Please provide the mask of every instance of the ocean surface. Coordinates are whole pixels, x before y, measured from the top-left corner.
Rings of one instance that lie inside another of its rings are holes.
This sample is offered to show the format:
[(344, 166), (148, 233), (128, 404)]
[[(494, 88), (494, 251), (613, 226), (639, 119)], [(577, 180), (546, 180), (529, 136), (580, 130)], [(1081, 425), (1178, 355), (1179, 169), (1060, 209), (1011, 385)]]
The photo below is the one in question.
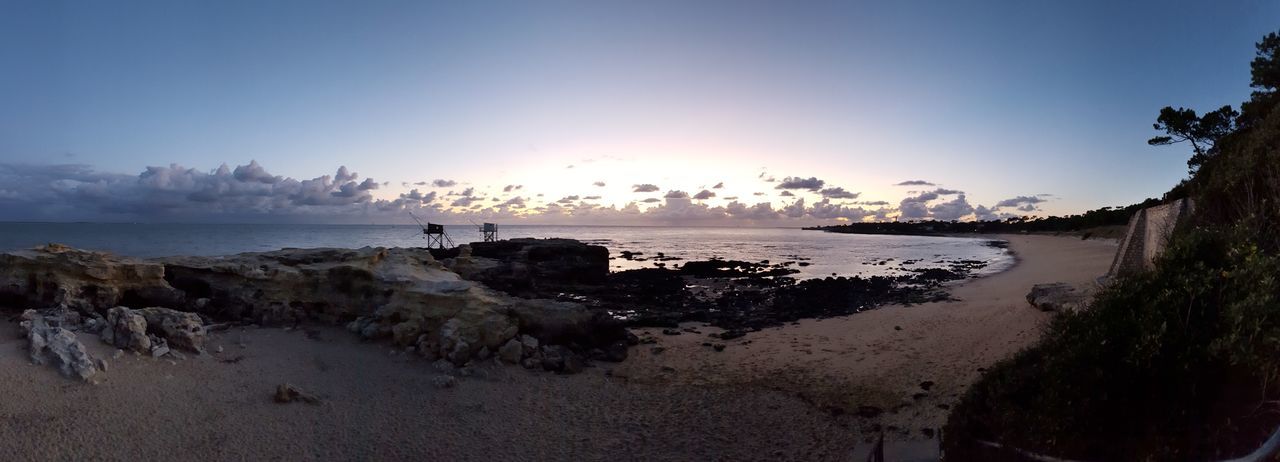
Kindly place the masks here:
[[(775, 263), (797, 261), (798, 277), (897, 275), (911, 268), (946, 267), (949, 261), (972, 260), (987, 262), (987, 266), (974, 274), (978, 276), (1003, 271), (1015, 262), (1008, 250), (988, 245), (990, 239), (940, 237), (841, 234), (786, 228), (634, 227), (512, 225), (499, 228), (499, 238), (571, 238), (609, 248), (614, 271), (677, 264), (684, 260), (701, 260), (716, 258)], [(335, 247), (355, 248), (367, 246), (418, 247), (427, 245), (417, 225), (260, 225), (44, 223), (0, 223), (0, 251), (29, 248), (52, 242), (135, 257), (153, 257), (179, 255), (219, 255), (276, 250), (287, 247), (304, 248)], [(476, 226), (447, 226), (446, 231), (456, 245), (481, 240)], [(621, 251), (640, 252), (643, 262), (618, 258)], [(658, 253), (680, 260), (654, 261)]]

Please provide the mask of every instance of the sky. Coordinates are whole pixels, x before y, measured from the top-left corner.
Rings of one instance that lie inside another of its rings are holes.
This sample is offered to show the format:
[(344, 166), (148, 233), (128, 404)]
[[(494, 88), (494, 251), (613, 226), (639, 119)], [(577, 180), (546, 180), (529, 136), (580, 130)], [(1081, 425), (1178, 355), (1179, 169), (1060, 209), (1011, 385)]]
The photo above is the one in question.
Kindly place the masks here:
[(280, 222), (407, 223), (409, 210), (430, 220), (461, 224), (479, 218), (509, 223), (769, 226), (875, 220), (972, 219), (1070, 214), (1158, 197), (1186, 175), (1187, 147), (1148, 147), (1155, 115), (1166, 104), (1206, 110), (1246, 100), (1254, 42), (1280, 27), (1280, 3), (1263, 1), (1077, 2), (476, 1), (472, 2), (368, 1), (149, 1), (81, 2), (0, 0), (0, 221)]

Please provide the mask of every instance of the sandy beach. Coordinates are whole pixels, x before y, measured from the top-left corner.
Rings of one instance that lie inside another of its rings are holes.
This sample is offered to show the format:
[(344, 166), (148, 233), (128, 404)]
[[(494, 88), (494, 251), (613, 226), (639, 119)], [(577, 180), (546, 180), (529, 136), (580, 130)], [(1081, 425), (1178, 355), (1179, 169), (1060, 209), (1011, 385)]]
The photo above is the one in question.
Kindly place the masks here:
[[(1105, 272), (1115, 250), (1115, 242), (1035, 235), (1005, 236), (1020, 262), (1008, 271), (953, 287), (955, 301), (888, 307), (839, 318), (805, 320), (726, 341), (708, 337), (716, 329), (691, 323), (681, 335), (665, 335), (655, 329), (636, 332), (657, 342), (633, 347), (628, 361), (589, 368), (583, 373), (563, 376), (485, 361), (448, 388), (433, 383), (446, 373), (424, 360), (377, 343), (361, 343), (356, 336), (332, 326), (300, 329), (236, 328), (211, 336), (212, 353), (176, 361), (127, 354), (115, 360), (112, 348), (87, 335), (84, 342), (95, 356), (107, 358), (109, 370), (100, 384), (88, 385), (66, 379), (51, 368), (30, 365), (16, 322), (0, 320), (0, 378), (6, 397), (0, 400), (0, 452), (16, 460), (142, 459), (261, 460), (857, 460), (878, 427), (893, 441), (918, 442), (899, 446), (904, 458), (925, 458), (951, 403), (986, 367), (1033, 342), (1050, 314), (1033, 309), (1023, 298), (1034, 283), (1066, 282), (1086, 287)], [(284, 382), (320, 397), (320, 405), (272, 402), (273, 392)]]

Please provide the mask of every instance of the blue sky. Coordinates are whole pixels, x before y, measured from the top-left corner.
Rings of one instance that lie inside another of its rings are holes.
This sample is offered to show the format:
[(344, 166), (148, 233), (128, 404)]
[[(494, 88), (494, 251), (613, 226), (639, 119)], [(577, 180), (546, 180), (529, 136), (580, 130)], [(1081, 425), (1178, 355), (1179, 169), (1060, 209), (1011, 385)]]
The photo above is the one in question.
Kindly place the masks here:
[[(1280, 25), (1280, 4), (1272, 2), (355, 2), (104, 2), (0, 2), (0, 174), (0, 219), (107, 219), (200, 221), (345, 220), (348, 215), (402, 217), (405, 208), (464, 221), (470, 214), (530, 221), (707, 224), (739, 218), (754, 224), (900, 218), (909, 198), (924, 199), (924, 217), (944, 218), (1019, 197), (1038, 198), (998, 213), (1063, 214), (1159, 196), (1185, 174), (1185, 148), (1146, 146), (1156, 112), (1166, 104), (1208, 109), (1245, 100), (1253, 42)], [(245, 182), (231, 172), (254, 161), (278, 182)], [(821, 189), (778, 189), (779, 182), (790, 176), (823, 180)], [(345, 192), (336, 177), (339, 165), (359, 174)], [(208, 207), (210, 195), (230, 191), (237, 198)], [(925, 180), (938, 188), (893, 186), (903, 180)], [(834, 186), (859, 195), (851, 198), (821, 194)], [(437, 179), (456, 181), (454, 188), (415, 184)], [(635, 192), (637, 184), (655, 184), (657, 192)], [(434, 201), (406, 198), (414, 188)], [(716, 197), (684, 199), (705, 190)]]

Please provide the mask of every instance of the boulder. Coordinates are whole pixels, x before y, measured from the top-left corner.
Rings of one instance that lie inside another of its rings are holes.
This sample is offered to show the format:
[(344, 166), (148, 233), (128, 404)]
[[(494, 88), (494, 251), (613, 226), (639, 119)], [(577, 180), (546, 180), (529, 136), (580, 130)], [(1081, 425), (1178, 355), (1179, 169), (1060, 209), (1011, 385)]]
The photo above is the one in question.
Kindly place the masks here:
[(24, 321), (22, 325), (26, 332), (29, 343), (30, 358), (34, 364), (49, 364), (57, 366), (64, 376), (78, 378), (86, 382), (99, 372), (95, 362), (73, 332), (64, 328), (48, 325), (42, 317), (36, 317), (29, 321)]
[(84, 251), (57, 244), (50, 244), (33, 249), (0, 253), (0, 306), (64, 306), (83, 313), (89, 313), (121, 305), (142, 306), (179, 306), (184, 302), (182, 293), (174, 289), (165, 279), (165, 267), (158, 263), (117, 256), (108, 253)]
[(164, 339), (170, 347), (196, 353), (202, 353), (206, 336), (206, 332), (203, 321), (197, 313), (183, 312), (161, 307), (150, 307), (133, 311), (145, 319), (146, 329)]
[(1035, 284), (1026, 297), (1027, 301), (1033, 306), (1043, 311), (1061, 312), (1081, 309), (1087, 304), (1088, 294), (1066, 283)]
[(153, 345), (151, 339), (147, 334), (147, 322), (145, 317), (131, 309), (124, 307), (115, 307), (107, 311), (106, 326), (101, 332), (100, 338), (103, 342), (123, 350), (133, 351), (139, 353), (150, 353)]

